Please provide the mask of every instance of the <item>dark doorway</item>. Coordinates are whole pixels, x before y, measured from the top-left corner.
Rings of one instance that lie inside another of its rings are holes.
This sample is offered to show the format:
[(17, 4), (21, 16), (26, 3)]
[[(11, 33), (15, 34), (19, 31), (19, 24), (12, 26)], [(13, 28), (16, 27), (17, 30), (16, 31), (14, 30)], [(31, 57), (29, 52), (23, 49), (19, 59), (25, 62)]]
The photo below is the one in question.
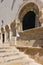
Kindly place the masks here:
[(30, 11), (24, 16), (22, 24), (23, 26), (23, 30), (32, 29), (30, 28), (35, 28), (35, 18), (36, 16), (34, 12), (32, 11)]
[(2, 35), (2, 40), (3, 44), (5, 40), (5, 35), (3, 33)]

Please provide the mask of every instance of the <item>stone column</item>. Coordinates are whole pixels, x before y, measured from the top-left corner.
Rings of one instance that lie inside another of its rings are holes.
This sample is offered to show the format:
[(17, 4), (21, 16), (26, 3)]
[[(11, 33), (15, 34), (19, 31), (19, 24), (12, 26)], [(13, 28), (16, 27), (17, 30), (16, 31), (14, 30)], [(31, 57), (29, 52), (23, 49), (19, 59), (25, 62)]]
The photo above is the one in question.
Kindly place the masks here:
[(9, 35), (10, 33), (10, 41), (12, 37), (12, 33), (13, 34), (11, 30), (10, 31)]
[(40, 26), (39, 19), (38, 15), (36, 15), (35, 26), (35, 27), (39, 27)]
[(43, 27), (43, 7), (41, 10), (41, 15), (40, 19), (41, 27)]
[(3, 34), (1, 31), (1, 39), (3, 45), (5, 42), (5, 31)]
[(43, 27), (43, 23), (41, 23), (41, 27)]
[(41, 27), (43, 27), (43, 18), (40, 19)]
[(2, 43), (2, 31), (1, 33), (1, 45)]
[(7, 40), (7, 32), (5, 32), (5, 43)]

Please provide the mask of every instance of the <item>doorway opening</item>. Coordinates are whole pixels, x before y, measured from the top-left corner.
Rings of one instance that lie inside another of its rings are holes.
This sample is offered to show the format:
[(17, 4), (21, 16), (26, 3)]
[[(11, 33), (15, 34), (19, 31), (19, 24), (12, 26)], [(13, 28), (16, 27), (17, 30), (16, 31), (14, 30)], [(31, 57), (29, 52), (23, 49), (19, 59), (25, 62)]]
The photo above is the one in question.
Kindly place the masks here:
[(2, 35), (2, 40), (3, 44), (5, 40), (5, 35), (3, 33)]
[(26, 14), (25, 15), (23, 18), (22, 24), (23, 30), (25, 30), (35, 28), (35, 23), (36, 13), (35, 15), (34, 11), (30, 11)]

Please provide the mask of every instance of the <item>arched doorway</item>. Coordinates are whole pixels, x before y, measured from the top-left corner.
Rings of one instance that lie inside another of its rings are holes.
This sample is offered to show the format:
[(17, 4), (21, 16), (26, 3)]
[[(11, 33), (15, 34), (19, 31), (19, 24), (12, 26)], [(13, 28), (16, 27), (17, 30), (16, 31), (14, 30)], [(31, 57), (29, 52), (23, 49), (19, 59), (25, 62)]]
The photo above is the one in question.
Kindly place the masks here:
[(35, 19), (36, 15), (35, 15), (34, 11), (29, 11), (29, 13), (28, 11), (26, 15), (25, 13), (25, 17), (24, 15), (22, 23), (23, 30), (32, 29), (30, 28), (35, 28)]
[(20, 9), (20, 10), (18, 14), (18, 18), (16, 18), (20, 21), (18, 21), (19, 25), (19, 29), (21, 29), (19, 31), (30, 29), (35, 28), (40, 26), (39, 15), (39, 9), (37, 5), (35, 3), (31, 2), (26, 4)]

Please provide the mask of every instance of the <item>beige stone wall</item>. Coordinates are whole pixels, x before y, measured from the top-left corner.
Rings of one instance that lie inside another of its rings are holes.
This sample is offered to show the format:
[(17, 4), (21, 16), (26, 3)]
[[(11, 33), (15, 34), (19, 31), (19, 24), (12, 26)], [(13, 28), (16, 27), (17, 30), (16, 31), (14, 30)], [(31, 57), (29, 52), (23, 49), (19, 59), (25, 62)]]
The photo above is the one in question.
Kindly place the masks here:
[(31, 30), (23, 31), (19, 33), (20, 36), (21, 37), (17, 38), (17, 46), (25, 46), (30, 47), (28, 46), (35, 47), (43, 47), (43, 27), (40, 28), (32, 29)]
[(20, 7), (19, 8), (16, 19), (17, 23), (18, 23), (17, 26), (17, 28), (19, 23), (19, 26), (18, 31), (22, 31), (23, 30), (22, 27), (22, 21), (25, 14), (30, 11), (34, 11), (36, 15), (35, 27), (39, 27), (41, 25), (42, 27), (42, 20), (41, 22), (42, 18), (42, 14), (43, 2), (42, 4), (41, 0), (24, 0)]
[[(24, 0), (23, 3), (20, 5), (18, 12), (17, 12), (17, 17), (16, 17), (16, 20), (13, 21), (11, 24), (8, 24), (7, 30), (5, 29), (5, 27), (4, 27), (5, 33), (4, 34), (5, 34), (5, 42), (8, 39), (6, 38), (9, 35), (10, 36), (10, 40), (11, 40), (11, 38), (14, 35), (14, 38), (16, 36), (16, 32), (22, 32), (24, 30), (22, 29), (22, 20), (23, 20), (23, 18), (28, 11), (34, 11), (36, 15), (35, 27), (39, 27), (40, 26), (40, 27), (43, 26), (43, 3), (41, 2), (41, 0)], [(22, 41), (21, 45), (22, 45), (22, 43), (24, 43), (25, 42), (25, 46), (27, 44), (27, 47), (29, 45), (32, 46), (33, 45), (33, 46), (37, 46), (38, 45), (42, 46), (43, 43), (43, 33), (41, 32), (41, 28), (39, 32), (35, 33), (36, 31), (34, 32), (34, 31), (32, 31), (31, 33), (27, 31), (26, 35), (22, 35), (25, 34), (25, 30), (24, 33), (21, 35), (20, 39), (19, 39), (19, 43)], [(1, 40), (2, 40), (2, 36), (1, 36)], [(41, 23), (39, 24), (39, 22)], [(41, 33), (39, 33), (40, 31)], [(1, 33), (1, 35), (3, 34)], [(33, 43), (35, 43), (35, 45)], [(42, 25), (40, 26), (40, 25)], [(43, 28), (42, 29), (43, 30)], [(7, 32), (7, 31), (9, 31)], [(30, 33), (28, 34), (28, 33)], [(21, 38), (23, 38), (21, 39)], [(33, 29), (32, 29), (33, 30)], [(36, 29), (35, 29), (36, 30)], [(38, 31), (38, 30), (37, 30)]]
[(29, 47), (31, 48), (27, 47), (17, 47), (18, 49), (28, 55), (30, 55), (28, 56), (32, 58), (36, 60), (35, 61), (42, 64), (43, 65), (43, 48), (33, 48)]

